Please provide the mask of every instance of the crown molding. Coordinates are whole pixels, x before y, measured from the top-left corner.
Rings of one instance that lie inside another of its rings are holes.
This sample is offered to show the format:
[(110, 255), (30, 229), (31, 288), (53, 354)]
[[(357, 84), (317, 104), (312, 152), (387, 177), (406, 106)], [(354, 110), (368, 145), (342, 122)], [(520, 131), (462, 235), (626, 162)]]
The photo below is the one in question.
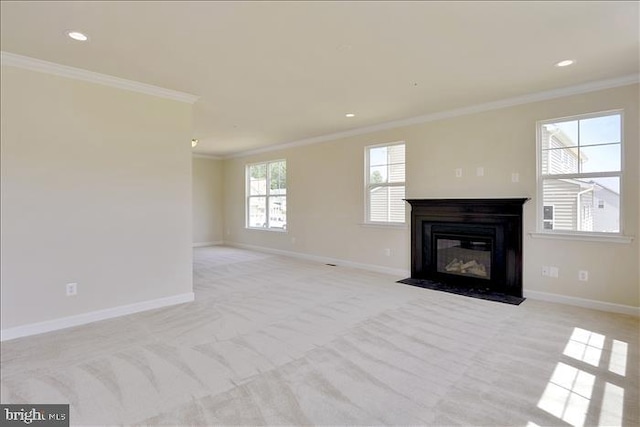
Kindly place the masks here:
[(413, 117), (345, 131), (318, 136), (257, 149), (240, 152), (224, 156), (223, 158), (237, 158), (279, 150), (332, 141), (338, 139), (402, 127), (436, 121), (526, 104), (586, 93), (640, 83), (640, 74), (633, 74), (611, 79), (603, 80), (520, 96), (467, 107)]
[(219, 156), (206, 154), (200, 153), (192, 153), (192, 157), (197, 158), (201, 158), (213, 160), (223, 160), (223, 157)]
[(116, 77), (82, 69), (59, 64), (17, 54), (1, 51), (0, 56), (2, 66), (10, 66), (54, 75), (89, 82), (126, 90), (145, 94), (191, 104), (195, 103), (199, 98), (198, 96), (156, 86)]

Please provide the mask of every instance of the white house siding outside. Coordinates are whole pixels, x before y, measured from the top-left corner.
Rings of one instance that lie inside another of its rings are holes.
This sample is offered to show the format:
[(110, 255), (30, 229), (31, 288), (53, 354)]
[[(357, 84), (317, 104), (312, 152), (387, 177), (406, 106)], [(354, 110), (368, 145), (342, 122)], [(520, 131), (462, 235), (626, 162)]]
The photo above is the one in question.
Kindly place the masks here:
[(383, 222), (396, 222), (401, 223), (405, 221), (405, 208), (404, 204), (405, 192), (405, 187), (375, 187), (370, 192), (370, 204), (371, 208), (370, 217), (370, 221)]
[(598, 186), (594, 192), (595, 206), (593, 209), (593, 215), (594, 229), (609, 232), (620, 232), (620, 227), (619, 219), (620, 217), (620, 195), (616, 192), (606, 188)]

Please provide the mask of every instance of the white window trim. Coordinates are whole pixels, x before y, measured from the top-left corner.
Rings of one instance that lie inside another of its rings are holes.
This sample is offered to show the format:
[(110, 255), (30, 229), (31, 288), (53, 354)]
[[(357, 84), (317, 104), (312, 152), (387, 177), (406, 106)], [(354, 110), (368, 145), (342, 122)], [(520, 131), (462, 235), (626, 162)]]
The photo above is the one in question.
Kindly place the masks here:
[(369, 174), (370, 170), (369, 163), (369, 153), (372, 148), (393, 146), (398, 145), (405, 145), (405, 157), (404, 161), (405, 167), (405, 175), (403, 183), (387, 183), (384, 187), (400, 186), (404, 186), (406, 195), (406, 141), (393, 141), (395, 142), (384, 143), (365, 146), (364, 155), (364, 201), (364, 222), (360, 225), (364, 226), (398, 228), (403, 228), (407, 226), (406, 215), (406, 205), (405, 208), (405, 218), (402, 222), (380, 221), (369, 221), (370, 216), (369, 181)]
[(579, 234), (566, 232), (562, 231), (553, 233), (549, 232), (535, 232), (527, 233), (533, 238), (560, 240), (589, 241), (592, 242), (604, 242), (625, 244), (629, 244), (634, 240), (634, 236), (628, 236), (612, 233), (600, 232), (596, 234), (587, 232), (583, 232)]
[(408, 229), (408, 225), (405, 220), (405, 222), (404, 223), (394, 222), (378, 222), (360, 223), (359, 225), (363, 227), (374, 228), (400, 229)]
[[(288, 226), (284, 229), (265, 227), (251, 227), (249, 224), (249, 217), (250, 213), (249, 206), (249, 201), (251, 197), (266, 197), (266, 208), (265, 206), (267, 222), (269, 221), (269, 198), (275, 196), (270, 196), (270, 192), (269, 179), (270, 179), (269, 164), (274, 163), (283, 162), (287, 163), (287, 159), (284, 158), (280, 159), (276, 159), (245, 164), (245, 229), (256, 231), (263, 231), (279, 233), (288, 233)], [(250, 168), (253, 166), (260, 165), (265, 163), (267, 171), (267, 177), (266, 194), (258, 196), (250, 196)], [(287, 176), (287, 191), (284, 197), (288, 198), (288, 173)], [(287, 215), (287, 225), (288, 223), (288, 213)], [(283, 195), (276, 195), (281, 197)]]
[[(598, 241), (604, 242), (627, 243), (632, 242), (634, 237), (624, 235), (624, 209), (625, 181), (623, 176), (625, 171), (624, 110), (619, 109), (542, 120), (536, 122), (536, 167), (537, 177), (536, 184), (537, 188), (536, 221), (536, 231), (528, 234), (532, 237), (567, 240)], [(575, 120), (582, 120), (609, 115), (619, 114), (621, 118), (620, 124), (621, 130), (620, 138), (621, 156), (621, 167), (619, 172), (590, 173), (570, 174), (574, 179), (578, 174), (580, 178), (619, 177), (620, 181), (620, 192), (619, 211), (620, 231), (615, 233), (609, 232), (594, 232), (563, 230), (544, 230), (543, 225), (543, 211), (544, 207), (543, 190), (543, 179), (558, 179), (567, 178), (567, 174), (556, 174), (542, 175), (542, 164), (541, 129), (544, 124)]]

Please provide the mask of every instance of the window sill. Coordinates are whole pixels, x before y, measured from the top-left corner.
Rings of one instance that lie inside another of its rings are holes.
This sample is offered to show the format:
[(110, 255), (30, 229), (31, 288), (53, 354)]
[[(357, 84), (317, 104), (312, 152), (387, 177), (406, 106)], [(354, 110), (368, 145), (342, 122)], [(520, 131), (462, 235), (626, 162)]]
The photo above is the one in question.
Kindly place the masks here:
[(408, 227), (406, 223), (382, 223), (384, 222), (376, 223), (370, 222), (368, 223), (360, 223), (359, 225), (363, 227), (372, 228), (377, 228), (398, 229), (407, 229)]
[(287, 229), (266, 228), (259, 227), (245, 227), (246, 230), (257, 231), (271, 232), (280, 233), (287, 233)]
[(559, 240), (573, 240), (580, 241), (603, 242), (611, 243), (630, 244), (634, 238), (633, 236), (616, 235), (612, 234), (596, 234), (586, 233), (582, 234), (566, 233), (533, 232), (532, 232), (528, 234), (533, 238), (537, 238)]

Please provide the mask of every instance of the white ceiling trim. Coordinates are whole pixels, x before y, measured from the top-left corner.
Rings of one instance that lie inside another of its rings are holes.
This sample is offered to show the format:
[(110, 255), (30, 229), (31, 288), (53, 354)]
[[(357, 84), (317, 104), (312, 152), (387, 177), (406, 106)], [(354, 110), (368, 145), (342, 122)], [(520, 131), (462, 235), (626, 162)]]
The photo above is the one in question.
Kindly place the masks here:
[(145, 94), (191, 104), (195, 103), (199, 98), (199, 96), (147, 84), (82, 69), (63, 65), (3, 51), (0, 54), (1, 64), (4, 66), (10, 66), (84, 81), (94, 83)]
[(205, 154), (199, 153), (192, 153), (192, 157), (197, 158), (203, 158), (211, 160), (222, 160), (223, 158), (223, 157), (212, 155)]
[(418, 124), (441, 120), (515, 106), (601, 90), (635, 84), (640, 82), (640, 74), (633, 74), (617, 78), (597, 81), (541, 92), (471, 106), (394, 121), (387, 122), (376, 125), (304, 139), (263, 148), (245, 151), (228, 155), (222, 158), (232, 158), (243, 157), (273, 151), (331, 141), (338, 139)]

